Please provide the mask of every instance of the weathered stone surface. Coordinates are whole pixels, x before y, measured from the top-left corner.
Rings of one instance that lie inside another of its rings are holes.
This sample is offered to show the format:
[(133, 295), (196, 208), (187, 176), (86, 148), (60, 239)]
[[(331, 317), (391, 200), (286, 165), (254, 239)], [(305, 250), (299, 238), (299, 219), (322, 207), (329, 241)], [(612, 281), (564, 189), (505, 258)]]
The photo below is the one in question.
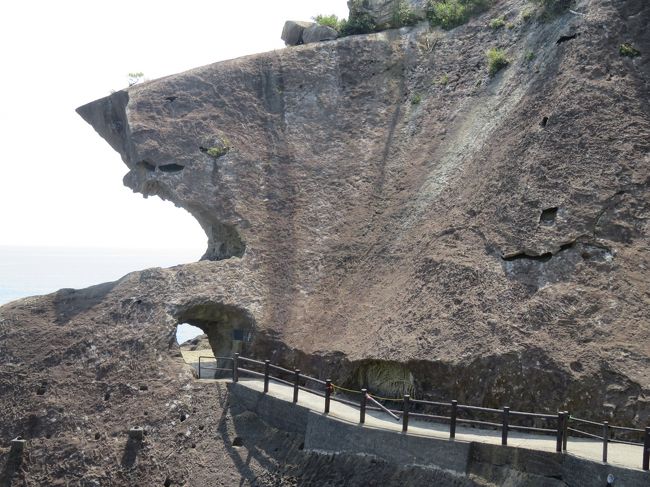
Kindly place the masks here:
[(316, 25), (312, 22), (298, 21), (292, 21), (290, 20), (285, 22), (282, 33), (281, 38), (287, 46), (293, 46), (298, 45), (303, 43), (303, 31), (307, 28), (311, 26)]
[[(159, 377), (147, 403), (155, 462), (142, 458), (142, 478), (155, 474), (176, 441), (185, 446), (185, 426), (171, 425), (170, 397), (179, 397), (179, 404), (211, 418), (219, 407), (211, 391), (192, 390), (190, 369), (178, 363), (169, 341), (180, 319), (201, 324), (210, 339), (228, 327), (246, 332), (245, 352), (358, 388), (371, 364), (397, 374), (407, 368), (421, 396), (523, 410), (554, 411), (566, 409), (579, 416), (645, 427), (650, 418), (650, 251), (650, 119), (650, 56), (620, 57), (619, 44), (630, 41), (643, 53), (650, 53), (650, 6), (645, 2), (604, 2), (593, 0), (579, 4), (587, 16), (565, 14), (544, 23), (528, 22), (498, 32), (485, 27), (490, 18), (518, 13), (524, 2), (499, 2), (497, 7), (454, 31), (414, 30), (402, 36), (396, 31), (347, 38), (223, 62), (135, 86), (79, 108), (79, 113), (119, 152), (128, 170), (124, 183), (136, 192), (168, 199), (197, 217), (209, 239), (206, 261), (176, 267), (136, 272), (112, 284), (22, 300), (0, 308), (0, 437), (11, 438), (30, 431), (31, 476), (46, 450), (80, 478), (90, 467), (62, 453), (79, 446), (78, 428), (119, 432), (142, 416), (144, 393), (128, 385)], [(182, 451), (169, 457), (177, 471), (234, 459), (220, 446), (212, 444), (212, 455)], [(494, 79), (487, 76), (485, 49), (492, 45), (503, 47), (512, 63)], [(124, 450), (101, 442), (95, 473), (109, 468)], [(226, 141), (231, 150), (217, 158), (206, 153)], [(45, 379), (55, 395), (34, 393)], [(227, 427), (212, 421), (212, 433), (225, 434)], [(582, 35), (558, 45), (556, 39), (577, 32)], [(128, 471), (111, 481), (125, 486)]]
[[(643, 52), (647, 35), (635, 20), (625, 21), (593, 2), (594, 19), (568, 14), (546, 23), (511, 31), (505, 48), (513, 63), (497, 80), (486, 77), (485, 46), (495, 43), (494, 32), (482, 28), (485, 18), (458, 30), (459, 34), (415, 30), (402, 37), (387, 34), (349, 38), (304, 50), (288, 50), (213, 65), (131, 88), (81, 108), (80, 113), (119, 151), (130, 170), (124, 181), (135, 191), (167, 198), (196, 215), (210, 239), (207, 259), (225, 259), (210, 293), (249, 312), (255, 329), (249, 351), (259, 355), (285, 349), (286, 360), (304, 360), (306, 369), (316, 367), (317, 357), (338, 354), (341, 374), (349, 379), (363, 373), (364, 360), (394, 361), (409, 365), (416, 388), (497, 406), (539, 408), (538, 396), (550, 407), (634, 421), (646, 421), (650, 332), (647, 326), (647, 221), (649, 199), (647, 137), (649, 132), (646, 64), (619, 57), (615, 35), (604, 39), (596, 33), (603, 21), (615, 32), (629, 32)], [(203, 156), (200, 147), (226, 137), (233, 149), (217, 160)], [(140, 161), (184, 166), (180, 173), (141, 171)], [(168, 299), (182, 307), (197, 290), (184, 289)], [(606, 62), (622, 76), (613, 84), (600, 69)], [(593, 74), (579, 89), (569, 81), (582, 71)], [(555, 44), (559, 37), (580, 30), (581, 35), (568, 43)], [(537, 60), (532, 66), (521, 56), (535, 51)], [(458, 43), (471, 34), (458, 58)], [(633, 19), (649, 15), (641, 6)]]
[(427, 0), (366, 0), (362, 1), (356, 0), (348, 0), (348, 6), (351, 15), (360, 14), (368, 14), (375, 22), (379, 26), (389, 25), (393, 20), (397, 12), (401, 7), (406, 6), (412, 14), (421, 19), (426, 19), (426, 14)]
[[(176, 302), (170, 321), (201, 300), (230, 303), (249, 313), (254, 332), (248, 350), (261, 357), (275, 350), (313, 370), (320, 356), (339, 355), (340, 374), (349, 379), (363, 372), (364, 360), (395, 361), (409, 366), (416, 389), (497, 406), (539, 408), (541, 396), (547, 406), (629, 421), (648, 420), (649, 343), (647, 291), (649, 186), (647, 64), (619, 57), (615, 35), (604, 40), (597, 32), (602, 22), (631, 37), (644, 52), (647, 33), (637, 24), (650, 7), (640, 8), (628, 23), (594, 2), (594, 19), (568, 14), (551, 22), (512, 31), (505, 48), (514, 65), (493, 81), (486, 76), (485, 46), (494, 42), (494, 32), (472, 24), (452, 33), (413, 31), (404, 37), (383, 35), (344, 38), (331, 45), (284, 51), (221, 63), (131, 88), (81, 108), (80, 112), (121, 154), (130, 171), (124, 180), (134, 191), (168, 198), (198, 217), (210, 240), (206, 258), (224, 260), (213, 264), (220, 272), (206, 295), (202, 278), (195, 274), (195, 285), (169, 294), (166, 302)], [(232, 149), (217, 160), (204, 156), (199, 148), (227, 137)], [(141, 170), (140, 162), (184, 166), (179, 173)], [(606, 62), (622, 77), (613, 84), (600, 68)], [(568, 81), (582, 71), (593, 74), (580, 88)], [(581, 31), (576, 40), (556, 45), (559, 36)], [(534, 50), (537, 60), (532, 67), (520, 56)], [(471, 31), (458, 59), (458, 41)], [(450, 81), (444, 86), (436, 81), (445, 74)]]
[(316, 24), (307, 28), (303, 31), (302, 38), (304, 44), (308, 44), (316, 42), (319, 42), (336, 39), (338, 36), (338, 32), (334, 29), (330, 27)]

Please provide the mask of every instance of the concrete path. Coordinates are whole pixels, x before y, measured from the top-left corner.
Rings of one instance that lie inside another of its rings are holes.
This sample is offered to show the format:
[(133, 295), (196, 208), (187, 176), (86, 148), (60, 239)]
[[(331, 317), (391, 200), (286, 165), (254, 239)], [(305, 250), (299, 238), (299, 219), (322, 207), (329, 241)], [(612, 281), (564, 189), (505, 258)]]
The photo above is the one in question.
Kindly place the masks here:
[[(641, 469), (643, 447), (610, 443), (608, 449), (608, 463), (626, 468)], [(508, 435), (508, 446), (555, 452), (556, 448), (556, 436), (523, 433), (510, 431)], [(578, 438), (569, 436), (567, 448), (568, 454), (598, 462), (602, 460), (602, 441)], [(470, 428), (458, 425), (456, 431), (456, 441), (477, 442), (501, 444), (501, 431)], [(441, 438), (449, 438), (449, 425), (430, 422), (410, 417), (408, 434)], [(401, 433), (402, 425), (383, 412), (367, 411), (365, 427), (391, 430)], [(330, 416), (352, 424), (359, 424), (359, 410), (352, 407), (335, 401), (331, 401)], [(324, 410), (324, 398), (302, 390), (299, 393), (298, 404), (321, 414)], [(287, 401), (293, 401), (293, 387), (271, 381), (268, 394)], [(263, 380), (240, 377), (240, 384), (256, 391), (263, 392)]]

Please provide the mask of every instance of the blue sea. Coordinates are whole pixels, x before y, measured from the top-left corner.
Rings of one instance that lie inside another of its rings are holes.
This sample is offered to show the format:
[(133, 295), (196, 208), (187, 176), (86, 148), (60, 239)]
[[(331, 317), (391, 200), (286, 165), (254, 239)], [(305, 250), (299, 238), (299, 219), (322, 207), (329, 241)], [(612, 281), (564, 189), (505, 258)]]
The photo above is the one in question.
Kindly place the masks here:
[[(130, 272), (153, 267), (170, 267), (175, 265), (197, 261), (202, 255), (195, 250), (183, 249), (173, 250), (77, 248), (0, 246), (0, 305), (24, 297), (51, 293), (62, 288), (81, 288), (118, 279)], [(188, 325), (179, 326), (178, 340), (182, 342), (199, 334), (200, 330)]]

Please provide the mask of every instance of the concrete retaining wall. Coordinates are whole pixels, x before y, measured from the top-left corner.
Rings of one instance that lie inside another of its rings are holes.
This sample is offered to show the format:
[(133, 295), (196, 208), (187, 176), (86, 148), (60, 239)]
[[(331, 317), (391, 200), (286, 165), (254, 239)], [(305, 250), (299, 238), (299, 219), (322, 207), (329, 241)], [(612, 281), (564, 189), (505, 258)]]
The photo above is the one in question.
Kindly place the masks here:
[(472, 442), (453, 441), (377, 429), (348, 423), (295, 404), (255, 391), (240, 384), (230, 384), (233, 408), (252, 411), (268, 424), (282, 430), (303, 435), (305, 449), (319, 452), (373, 455), (398, 465), (417, 465), (454, 472), (459, 475), (474, 475), (500, 486), (512, 486), (525, 485), (533, 487), (575, 486), (580, 487), (607, 486), (607, 474), (613, 474), (616, 479), (613, 487), (646, 487), (650, 485), (650, 473), (612, 466), (563, 454)]

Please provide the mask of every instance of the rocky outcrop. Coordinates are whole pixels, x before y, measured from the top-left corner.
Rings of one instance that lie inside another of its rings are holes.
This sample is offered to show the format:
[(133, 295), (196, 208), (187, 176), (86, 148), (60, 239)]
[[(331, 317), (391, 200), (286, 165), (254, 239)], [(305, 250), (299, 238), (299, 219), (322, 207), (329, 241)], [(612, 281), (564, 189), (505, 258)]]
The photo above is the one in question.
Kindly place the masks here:
[(302, 40), (304, 44), (308, 44), (316, 42), (321, 42), (329, 40), (335, 40), (338, 36), (338, 32), (334, 29), (330, 27), (322, 25), (314, 25), (309, 27), (304, 30), (302, 36)]
[[(152, 421), (160, 442), (192, 441), (165, 423), (171, 396), (180, 396), (184, 407), (204, 409), (185, 393), (190, 376), (169, 350), (175, 324), (184, 321), (203, 327), (214, 349), (229, 337), (241, 339), (244, 352), (352, 386), (381, 391), (378, 376), (398, 377), (419, 396), (545, 412), (565, 409), (589, 418), (644, 427), (650, 416), (650, 327), (649, 248), (650, 154), (649, 32), (650, 6), (640, 1), (581, 1), (574, 9), (542, 23), (523, 15), (527, 2), (503, 1), (466, 25), (447, 32), (421, 25), (412, 29), (349, 37), (219, 63), (131, 87), (79, 108), (79, 112), (120, 155), (129, 170), (123, 182), (134, 191), (167, 199), (191, 213), (205, 229), (209, 246), (201, 263), (132, 273), (118, 282), (82, 291), (71, 290), (9, 304), (0, 310), (0, 408), (8, 417), (0, 425), (6, 439), (27, 431), (46, 445), (46, 433), (70, 445), (76, 429), (116, 431), (126, 423)], [(140, 411), (138, 381), (159, 376), (161, 387), (145, 420)], [(489, 77), (485, 49), (501, 47), (511, 63), (494, 77)], [(63, 413), (55, 401), (35, 395), (44, 380), (65, 404)], [(512, 29), (489, 29), (488, 20), (506, 15)], [(632, 59), (618, 53), (621, 43), (630, 43), (643, 54)], [(116, 451), (96, 451), (99, 465)], [(60, 398), (78, 391), (92, 391), (67, 402)], [(109, 409), (103, 398), (108, 391), (115, 402)]]
[[(649, 16), (647, 7), (626, 3), (614, 8), (587, 1), (589, 17), (567, 13), (544, 25), (523, 20), (520, 10), (507, 13), (516, 26), (500, 32), (486, 27), (486, 19), (503, 13), (498, 9), (450, 33), (419, 27), (402, 36), (393, 31), (229, 61), (143, 84), (82, 107), (78, 111), (122, 156), (129, 170), (124, 182), (135, 191), (168, 199), (196, 216), (209, 238), (208, 260), (216, 260), (211, 292), (198, 293), (204, 280), (194, 271), (194, 284), (166, 293), (168, 319), (192, 320), (191, 310), (197, 300), (216, 304), (214, 317), (194, 317), (207, 330), (206, 319), (225, 326), (221, 302), (245, 317), (249, 353), (301, 361), (308, 370), (341, 366), (340, 378), (354, 383), (368, 360), (408, 365), (416, 390), (439, 396), (453, 395), (496, 406), (506, 402), (515, 407), (570, 407), (584, 415), (610, 416), (634, 423), (648, 420), (648, 385), (647, 267), (648, 133), (647, 61), (619, 56), (619, 43), (630, 40), (644, 53), (648, 37), (638, 20)], [(494, 79), (487, 75), (485, 47), (503, 45), (511, 66)], [(205, 152), (226, 140), (231, 149), (216, 159)], [(150, 171), (146, 166), (179, 167), (179, 171)], [(601, 36), (601, 24), (609, 25), (609, 37)], [(558, 38), (581, 34), (558, 45)]]
[(303, 39), (303, 34), (306, 29), (315, 26), (316, 24), (312, 22), (298, 21), (292, 21), (290, 20), (285, 22), (281, 36), (281, 38), (287, 46), (293, 46), (305, 43)]

